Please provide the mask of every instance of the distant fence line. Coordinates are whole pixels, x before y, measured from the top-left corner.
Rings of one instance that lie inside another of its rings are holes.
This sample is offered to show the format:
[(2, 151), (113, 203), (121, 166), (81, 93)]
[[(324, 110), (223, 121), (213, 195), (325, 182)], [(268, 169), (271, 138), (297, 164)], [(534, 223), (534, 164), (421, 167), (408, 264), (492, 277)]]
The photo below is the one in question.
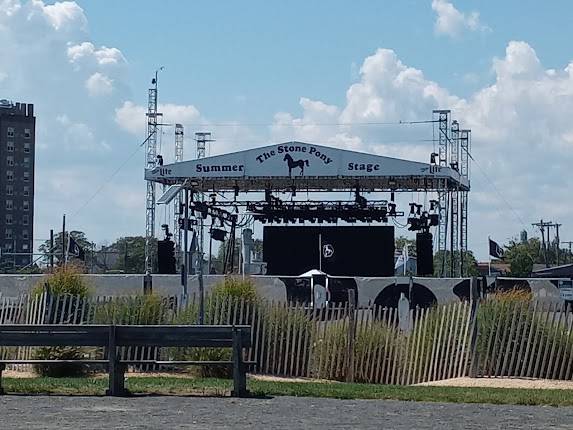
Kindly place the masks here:
[[(252, 372), (270, 375), (403, 385), (466, 376), (504, 377), (511, 376), (570, 380), (573, 376), (573, 313), (564, 310), (562, 304), (492, 297), (480, 301), (451, 303), (432, 307), (411, 309), (407, 314), (409, 330), (400, 330), (398, 309), (373, 306), (354, 307), (352, 302), (313, 310), (301, 304), (267, 301), (250, 302), (243, 300), (213, 296), (206, 299), (205, 324), (248, 324), (252, 326), (252, 346), (246, 353), (249, 359), (257, 362)], [(185, 305), (176, 297), (141, 296), (133, 297), (104, 297), (50, 296), (45, 293), (36, 297), (0, 298), (0, 324), (93, 324), (100, 323), (131, 324), (193, 324), (197, 322), (198, 304), (193, 298)], [(172, 349), (140, 348), (121, 351), (124, 357), (152, 359), (166, 358), (179, 352)], [(34, 358), (35, 348), (2, 348), (0, 358)], [(89, 354), (97, 355), (104, 352), (89, 350)], [(27, 368), (18, 365), (15, 370)]]

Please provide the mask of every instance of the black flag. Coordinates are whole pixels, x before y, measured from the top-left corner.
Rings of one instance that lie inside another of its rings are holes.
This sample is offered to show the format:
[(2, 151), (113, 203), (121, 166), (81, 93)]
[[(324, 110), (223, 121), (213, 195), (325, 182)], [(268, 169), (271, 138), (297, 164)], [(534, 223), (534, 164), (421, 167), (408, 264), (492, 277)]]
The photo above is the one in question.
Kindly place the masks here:
[(504, 251), (500, 245), (494, 241), (490, 239), (489, 240), (489, 255), (495, 258), (502, 259), (504, 255)]
[(71, 235), (69, 236), (68, 255), (69, 255), (73, 256), (83, 261), (85, 261), (85, 252), (81, 246), (75, 241)]

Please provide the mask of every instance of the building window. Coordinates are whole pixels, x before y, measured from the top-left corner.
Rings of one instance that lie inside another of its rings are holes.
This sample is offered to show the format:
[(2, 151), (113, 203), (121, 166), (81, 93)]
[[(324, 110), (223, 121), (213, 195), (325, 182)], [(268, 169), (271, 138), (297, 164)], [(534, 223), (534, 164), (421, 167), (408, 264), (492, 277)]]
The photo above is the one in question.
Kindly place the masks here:
[(14, 137), (15, 133), (15, 132), (13, 127), (8, 127), (7, 130), (7, 136), (10, 137)]
[(14, 142), (12, 141), (7, 141), (7, 151), (10, 152), (14, 152)]
[(29, 218), (27, 214), (26, 214), (22, 216), (22, 225), (28, 225), (29, 223)]
[(24, 211), (28, 211), (29, 209), (29, 202), (30, 201), (27, 200), (23, 201), (23, 209)]
[(27, 251), (29, 249), (29, 245), (25, 243), (26, 244), (22, 244), (22, 249), (23, 251)]
[(30, 129), (24, 129), (24, 137), (28, 139), (31, 137), (31, 133)]
[(6, 214), (5, 217), (5, 224), (8, 225), (12, 225), (13, 221), (13, 217), (12, 214)]
[(7, 170), (6, 173), (6, 180), (10, 182), (13, 181), (13, 171), (9, 170)]
[(13, 185), (6, 185), (6, 196), (12, 196), (13, 194)]
[(12, 210), (13, 208), (13, 201), (11, 200), (6, 200), (6, 210)]
[(26, 171), (25, 170), (23, 180), (26, 182), (30, 181), (29, 180), (29, 173), (30, 172)]
[(24, 143), (24, 153), (30, 153), (30, 143)]
[(6, 242), (4, 246), (4, 250), (7, 252), (13, 251), (12, 250), (12, 243), (10, 242)]
[(5, 239), (12, 239), (12, 229), (6, 229), (5, 232)]
[(29, 239), (29, 235), (28, 230), (23, 230), (22, 235), (23, 240), (27, 240)]
[(28, 196), (30, 195), (29, 186), (24, 186), (23, 189), (23, 196)]
[(26, 166), (28, 166), (30, 162), (30, 157), (24, 157), (23, 161)]
[(7, 156), (7, 165), (10, 166), (14, 166), (14, 157), (12, 156)]

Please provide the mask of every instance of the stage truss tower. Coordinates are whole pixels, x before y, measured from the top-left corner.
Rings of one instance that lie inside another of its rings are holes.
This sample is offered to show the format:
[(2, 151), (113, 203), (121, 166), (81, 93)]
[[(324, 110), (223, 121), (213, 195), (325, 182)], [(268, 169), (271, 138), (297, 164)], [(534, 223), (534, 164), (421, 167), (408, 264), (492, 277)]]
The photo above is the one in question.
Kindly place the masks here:
[[(157, 161), (157, 149), (158, 119), (162, 114), (158, 113), (157, 109), (158, 105), (158, 72), (163, 69), (162, 67), (155, 72), (155, 76), (152, 80), (152, 87), (148, 89), (147, 134), (145, 168), (151, 170), (156, 167)], [(151, 181), (147, 181), (146, 196), (146, 229), (145, 252), (145, 268), (146, 274), (152, 273), (153, 269), (152, 253), (151, 252), (152, 242), (155, 235), (155, 210), (156, 202), (155, 183)]]
[[(450, 268), (450, 276), (455, 277), (459, 276), (459, 237), (458, 233), (459, 225), (459, 190), (453, 190), (450, 195)], [(458, 121), (454, 120), (451, 125), (450, 158), (450, 167), (454, 170), (459, 172), (459, 125)]]
[[(180, 208), (183, 198), (183, 192), (181, 191), (175, 196), (173, 205), (174, 211), (173, 228), (174, 236), (176, 242), (175, 244), (177, 263), (177, 267), (180, 267), (181, 241), (182, 232), (179, 226), (179, 220), (181, 213)], [(175, 163), (183, 161), (184, 139), (184, 128), (182, 124), (175, 124)]]
[[(438, 192), (439, 214), (438, 237), (438, 252), (442, 257), (442, 266), (440, 269), (440, 276), (445, 276), (445, 254), (447, 247), (448, 208), (448, 196), (447, 185), (444, 180)], [(450, 119), (450, 110), (433, 110), (434, 122), (434, 127), (437, 126), (438, 154), (438, 167), (448, 167), (448, 142), (450, 139), (449, 127)]]
[[(460, 191), (460, 196), (460, 276), (464, 276), (466, 270), (464, 258), (468, 249), (468, 191)], [(471, 151), (471, 130), (466, 129), (460, 131), (460, 172), (461, 176), (469, 181), (470, 177), (470, 165), (469, 163)]]
[[(195, 135), (196, 147), (197, 159), (205, 158), (206, 154), (206, 147), (207, 143), (215, 141), (211, 137), (211, 132), (196, 132)], [(202, 264), (203, 255), (204, 247), (204, 220), (202, 216), (198, 216), (199, 226), (199, 235), (197, 243), (197, 258), (197, 264)], [(199, 193), (199, 199), (202, 203), (205, 200), (204, 193)]]

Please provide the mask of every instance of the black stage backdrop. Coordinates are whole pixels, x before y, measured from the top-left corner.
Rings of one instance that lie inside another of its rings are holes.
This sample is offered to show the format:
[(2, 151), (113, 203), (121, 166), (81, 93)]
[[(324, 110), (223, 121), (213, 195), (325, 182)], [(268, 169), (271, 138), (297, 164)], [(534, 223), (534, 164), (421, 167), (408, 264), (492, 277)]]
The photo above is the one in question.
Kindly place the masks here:
[(321, 227), (310, 227), (284, 226), (276, 227), (264, 227), (263, 236), (263, 259), (267, 264), (267, 275), (292, 275), (297, 276), (311, 269), (319, 269), (319, 257), (320, 241), (322, 245), (322, 271), (330, 275), (353, 276), (368, 276), (377, 277), (394, 276), (394, 227), (388, 226), (373, 226), (355, 227), (351, 226)]

